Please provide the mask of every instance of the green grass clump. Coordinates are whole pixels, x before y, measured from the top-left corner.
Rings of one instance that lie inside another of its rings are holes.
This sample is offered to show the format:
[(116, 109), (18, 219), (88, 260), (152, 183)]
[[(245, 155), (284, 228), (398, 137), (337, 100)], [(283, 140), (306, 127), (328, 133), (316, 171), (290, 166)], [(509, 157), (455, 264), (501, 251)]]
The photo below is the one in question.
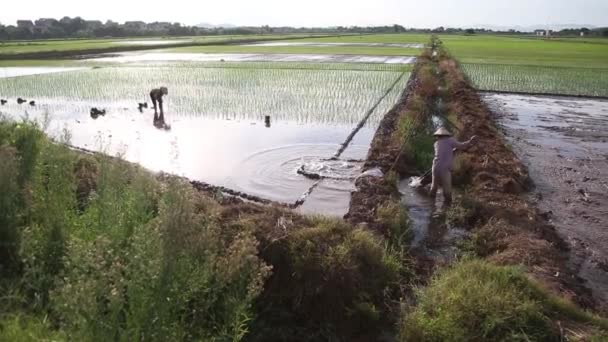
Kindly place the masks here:
[(402, 267), (396, 255), (386, 252), (382, 239), (363, 229), (355, 229), (340, 220), (316, 219), (310, 228), (295, 231), (283, 241), (269, 246), (265, 252), (266, 258), (273, 266), (273, 274), (267, 283), (265, 291), (258, 303), (259, 316), (252, 328), (251, 340), (257, 341), (276, 340), (307, 341), (329, 340), (340, 341), (365, 336), (369, 339), (376, 339), (382, 332), (391, 330), (390, 317), (387, 321), (387, 299), (396, 289)]
[(527, 278), (522, 269), (513, 267), (495, 266), (481, 260), (470, 260), (459, 263), (435, 276), (427, 288), (420, 290), (417, 295), (418, 302), (411, 312), (405, 312), (400, 325), (400, 337), (402, 341), (560, 341), (559, 331), (552, 323), (554, 319), (565, 318), (596, 325), (605, 329), (603, 320), (582, 311), (570, 303), (555, 297)]
[(50, 322), (47, 320), (29, 317), (11, 316), (0, 321), (0, 341), (29, 342), (38, 342), (42, 341), (46, 342), (57, 341), (66, 341), (67, 339), (64, 333), (53, 330), (50, 326)]

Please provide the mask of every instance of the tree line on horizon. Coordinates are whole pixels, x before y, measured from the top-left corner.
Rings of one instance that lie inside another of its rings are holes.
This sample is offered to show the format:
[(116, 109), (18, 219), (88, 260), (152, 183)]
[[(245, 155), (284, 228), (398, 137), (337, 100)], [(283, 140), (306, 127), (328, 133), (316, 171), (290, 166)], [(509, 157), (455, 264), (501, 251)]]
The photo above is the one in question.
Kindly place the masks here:
[[(403, 33), (408, 32), (470, 34), (484, 33), (507, 34), (523, 34), (528, 33), (514, 30), (502, 31), (496, 31), (480, 28), (449, 28), (439, 27), (432, 29), (406, 28), (400, 25), (375, 26), (369, 27), (352, 26), (348, 27), (343, 26), (319, 28), (311, 27), (271, 27), (267, 25), (256, 27), (250, 26), (228, 27), (215, 27), (185, 26), (180, 23), (162, 22), (146, 23), (142, 21), (128, 21), (123, 24), (109, 20), (104, 22), (97, 20), (86, 20), (80, 17), (71, 18), (66, 16), (58, 20), (51, 18), (41, 18), (37, 20), (18, 20), (16, 25), (0, 25), (0, 41), (15, 40), (81, 38), (168, 36), (226, 35), (269, 34), (312, 33)], [(608, 36), (608, 28), (592, 30), (584, 28), (571, 28), (552, 33), (553, 36), (575, 36), (584, 31), (587, 36)]]

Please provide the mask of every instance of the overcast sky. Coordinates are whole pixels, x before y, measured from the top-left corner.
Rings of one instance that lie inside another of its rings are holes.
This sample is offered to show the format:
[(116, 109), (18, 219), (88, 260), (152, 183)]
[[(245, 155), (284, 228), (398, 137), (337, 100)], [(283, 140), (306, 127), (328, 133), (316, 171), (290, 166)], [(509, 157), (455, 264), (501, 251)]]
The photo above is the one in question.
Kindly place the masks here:
[(608, 26), (608, 0), (417, 0), (219, 0), (215, 1), (175, 0), (162, 1), (142, 0), (107, 0), (97, 1), (75, 0), (5, 0), (0, 11), (0, 22), (6, 25), (13, 24), (19, 19), (36, 19), (42, 17), (60, 18), (64, 16), (80, 16), (86, 19), (123, 21), (130, 20), (182, 22), (189, 25), (203, 23), (219, 24), (289, 26), (335, 26), (400, 24), (407, 27), (431, 27), (441, 26), (466, 27), (474, 25), (522, 26), (556, 24), (586, 24), (598, 26)]

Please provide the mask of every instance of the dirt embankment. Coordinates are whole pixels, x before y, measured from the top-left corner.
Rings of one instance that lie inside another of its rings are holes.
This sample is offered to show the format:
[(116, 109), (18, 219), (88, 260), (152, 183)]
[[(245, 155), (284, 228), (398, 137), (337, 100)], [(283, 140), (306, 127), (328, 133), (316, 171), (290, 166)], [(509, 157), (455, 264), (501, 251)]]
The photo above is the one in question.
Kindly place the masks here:
[[(412, 176), (416, 168), (410, 157), (412, 150), (404, 151), (400, 129), (401, 122), (409, 116), (415, 116), (420, 106), (426, 107), (424, 116), (428, 116), (439, 99), (441, 113), (458, 131), (458, 138), (467, 139), (474, 135), (479, 136), (476, 145), (462, 156), (460, 164), (454, 175), (456, 186), (467, 190), (458, 193), (455, 203), (448, 213), (448, 219), (457, 219), (460, 226), (469, 231), (472, 252), (478, 256), (499, 265), (524, 265), (531, 276), (539, 280), (560, 296), (568, 298), (586, 308), (596, 308), (589, 291), (584, 287), (581, 280), (567, 267), (568, 247), (547, 220), (529, 199), (526, 193), (533, 187), (526, 168), (514, 152), (509, 148), (492, 119), (491, 113), (476, 91), (467, 80), (455, 61), (438, 46), (438, 55), (432, 58), (422, 56), (417, 63), (411, 79), (400, 101), (383, 119), (374, 138), (364, 169), (380, 168), (385, 177), (360, 177), (356, 183), (357, 190), (352, 194), (350, 209), (345, 218), (353, 224), (363, 224), (386, 236), (389, 229), (378, 216), (379, 209), (387, 202), (399, 200), (400, 196), (394, 184), (399, 176), (404, 177)], [(435, 83), (423, 81), (429, 74), (420, 77), (418, 70), (426, 63), (431, 63), (435, 73)], [(431, 274), (434, 263), (421, 256), (417, 263), (428, 269), (417, 268), (423, 278)], [(443, 85), (435, 92), (425, 90), (423, 83)], [(430, 94), (433, 98), (421, 96)]]
[(422, 66), (430, 62), (430, 52), (418, 58), (405, 89), (396, 105), (387, 113), (381, 121), (372, 141), (363, 169), (364, 172), (370, 170), (379, 169), (382, 173), (382, 177), (372, 176), (366, 176), (360, 177), (355, 181), (356, 191), (352, 192), (349, 210), (345, 217), (352, 224), (364, 224), (373, 230), (386, 235), (388, 229), (385, 224), (379, 220), (377, 213), (379, 208), (389, 202), (399, 202), (400, 195), (397, 188), (394, 175), (406, 173), (407, 164), (399, 157), (403, 154), (401, 140), (397, 134), (399, 123), (403, 118), (413, 97), (419, 92), (420, 86), (419, 71)]
[[(478, 141), (471, 149), (465, 161), (471, 182), (465, 196), (468, 202), (464, 212), (472, 232), (475, 252), (480, 256), (500, 265), (524, 265), (532, 276), (538, 279), (560, 295), (571, 299), (584, 307), (593, 308), (594, 304), (589, 292), (578, 278), (567, 268), (568, 250), (565, 243), (525, 194), (532, 186), (527, 170), (521, 161), (507, 145), (492, 119), (491, 113), (476, 91), (467, 80), (455, 61), (445, 54), (440, 57), (439, 69), (447, 84), (445, 96), (448, 111), (455, 114), (457, 124), (462, 128), (460, 134), (463, 138), (478, 135)], [(463, 202), (461, 197), (458, 205), (462, 206)]]

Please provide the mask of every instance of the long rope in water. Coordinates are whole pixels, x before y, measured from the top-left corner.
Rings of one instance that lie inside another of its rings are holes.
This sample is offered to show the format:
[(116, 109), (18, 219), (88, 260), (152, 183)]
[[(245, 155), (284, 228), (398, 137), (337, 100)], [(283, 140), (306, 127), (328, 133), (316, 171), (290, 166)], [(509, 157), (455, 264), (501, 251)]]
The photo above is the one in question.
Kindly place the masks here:
[[(353, 130), (349, 135), (333, 157), (328, 160), (337, 160), (346, 149), (352, 141), (356, 135), (365, 124), (369, 118), (376, 109), (384, 100), (402, 79), (407, 72), (408, 71), (403, 71), (385, 92), (374, 104), (365, 114), (362, 119)], [(297, 208), (305, 202), (307, 198), (312, 192), (320, 183), (324, 177), (322, 177), (310, 186), (311, 187), (305, 191), (301, 197), (293, 204), (293, 208)]]
[(355, 136), (365, 124), (371, 115), (375, 110), (383, 101), (401, 80), (408, 71), (403, 71), (386, 91), (371, 108), (367, 111), (362, 119), (355, 128), (349, 135), (336, 153), (332, 159), (335, 160), (339, 158), (340, 156), (349, 145)]

